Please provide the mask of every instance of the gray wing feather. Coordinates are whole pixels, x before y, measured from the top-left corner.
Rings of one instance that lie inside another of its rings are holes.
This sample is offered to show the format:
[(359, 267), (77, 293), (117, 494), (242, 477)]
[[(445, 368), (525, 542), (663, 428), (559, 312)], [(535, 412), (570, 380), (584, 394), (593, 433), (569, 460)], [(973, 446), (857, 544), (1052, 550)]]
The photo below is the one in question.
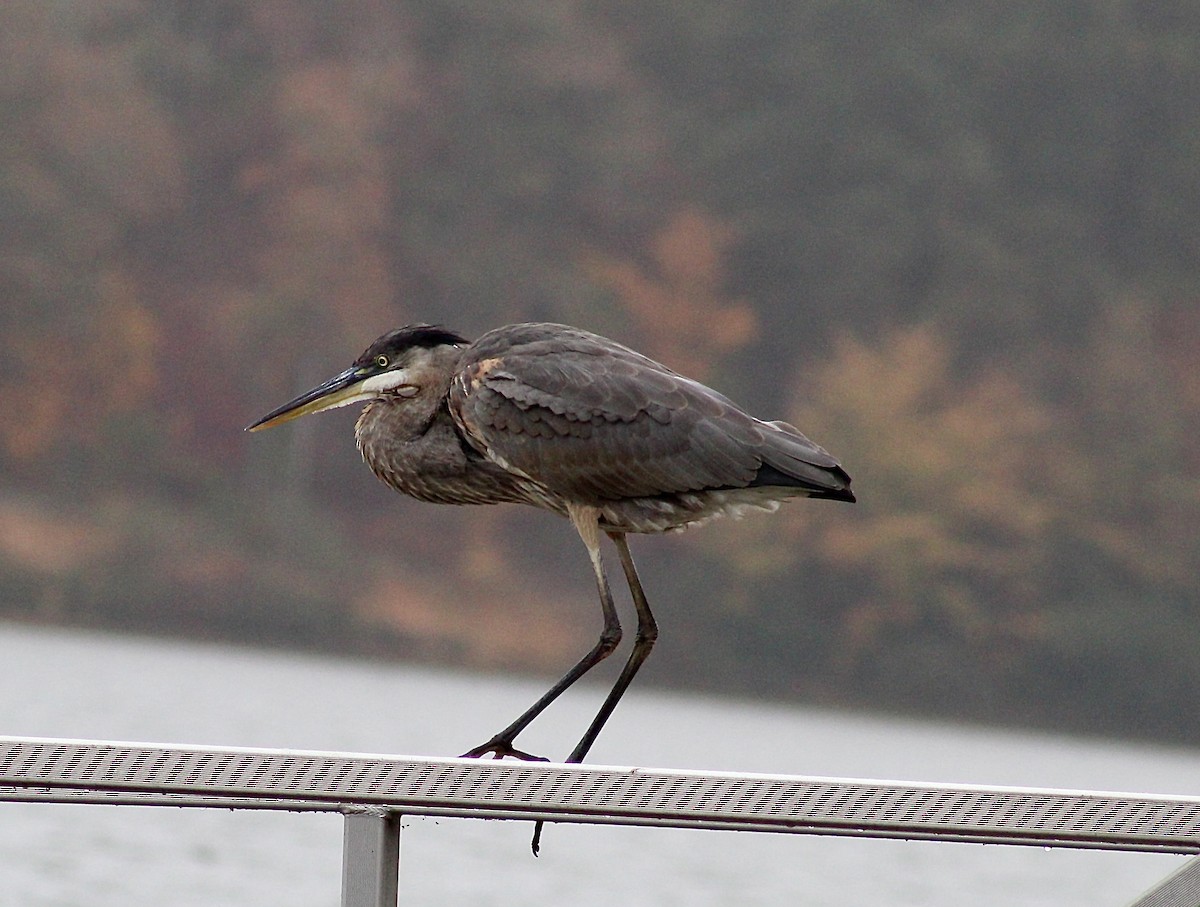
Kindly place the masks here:
[(719, 393), (611, 340), (561, 325), (514, 325), (486, 334), (467, 351), (451, 390), (451, 411), (470, 442), (486, 456), (520, 472), (559, 495), (574, 499), (604, 501), (719, 488), (739, 488), (753, 484), (764, 461), (783, 473), (826, 486), (836, 461), (789, 425), (758, 422)]

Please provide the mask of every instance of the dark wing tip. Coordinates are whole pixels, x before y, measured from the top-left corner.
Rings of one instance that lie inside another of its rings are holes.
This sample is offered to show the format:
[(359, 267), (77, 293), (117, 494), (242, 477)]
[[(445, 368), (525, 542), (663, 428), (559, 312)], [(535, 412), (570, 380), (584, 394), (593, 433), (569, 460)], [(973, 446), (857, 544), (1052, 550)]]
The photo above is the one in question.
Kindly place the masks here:
[(762, 463), (749, 486), (754, 487), (778, 487), (803, 489), (809, 498), (835, 500), (852, 503), (856, 502), (856, 496), (850, 488), (850, 477), (840, 466), (822, 467), (804, 463), (803, 474), (792, 474), (781, 470), (767, 463)]
[(841, 501), (854, 504), (857, 500), (855, 494), (848, 488), (834, 490), (824, 490), (811, 493), (809, 497), (816, 499), (824, 499)]

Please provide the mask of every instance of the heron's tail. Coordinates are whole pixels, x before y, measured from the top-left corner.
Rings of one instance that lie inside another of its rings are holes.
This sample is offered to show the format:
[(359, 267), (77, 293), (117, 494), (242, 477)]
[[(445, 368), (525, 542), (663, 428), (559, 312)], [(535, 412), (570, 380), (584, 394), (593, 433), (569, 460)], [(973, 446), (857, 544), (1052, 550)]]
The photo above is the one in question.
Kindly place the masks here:
[(850, 488), (851, 478), (835, 458), (788, 423), (776, 421), (763, 424), (773, 430), (768, 435), (762, 453), (762, 464), (750, 487), (778, 487), (802, 489), (807, 497), (853, 502), (857, 499)]

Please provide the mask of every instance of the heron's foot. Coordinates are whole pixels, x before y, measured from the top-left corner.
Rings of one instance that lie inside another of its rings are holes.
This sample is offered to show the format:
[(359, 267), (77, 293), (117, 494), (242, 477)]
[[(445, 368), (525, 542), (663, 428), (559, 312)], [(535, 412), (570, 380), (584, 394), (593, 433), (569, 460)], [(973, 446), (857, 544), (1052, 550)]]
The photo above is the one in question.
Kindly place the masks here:
[(495, 737), (485, 743), (473, 748), (462, 754), (459, 758), (479, 758), (490, 753), (496, 759), (511, 757), (525, 761), (551, 761), (546, 757), (531, 754), (517, 749), (512, 745), (512, 741), (499, 737)]
[(535, 858), (540, 855), (541, 838), (544, 824), (543, 821), (539, 820), (536, 823), (531, 842), (531, 849), (532, 853)]

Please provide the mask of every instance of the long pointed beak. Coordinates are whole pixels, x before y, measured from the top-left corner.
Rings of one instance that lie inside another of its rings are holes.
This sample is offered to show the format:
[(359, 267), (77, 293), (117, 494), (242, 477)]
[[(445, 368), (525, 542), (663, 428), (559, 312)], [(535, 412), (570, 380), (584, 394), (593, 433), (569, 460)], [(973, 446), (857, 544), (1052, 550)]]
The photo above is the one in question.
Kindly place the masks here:
[(374, 394), (363, 392), (360, 385), (364, 378), (355, 367), (351, 367), (315, 388), (274, 410), (247, 427), (246, 431), (256, 431), (278, 425), (301, 416), (355, 403), (373, 398)]

